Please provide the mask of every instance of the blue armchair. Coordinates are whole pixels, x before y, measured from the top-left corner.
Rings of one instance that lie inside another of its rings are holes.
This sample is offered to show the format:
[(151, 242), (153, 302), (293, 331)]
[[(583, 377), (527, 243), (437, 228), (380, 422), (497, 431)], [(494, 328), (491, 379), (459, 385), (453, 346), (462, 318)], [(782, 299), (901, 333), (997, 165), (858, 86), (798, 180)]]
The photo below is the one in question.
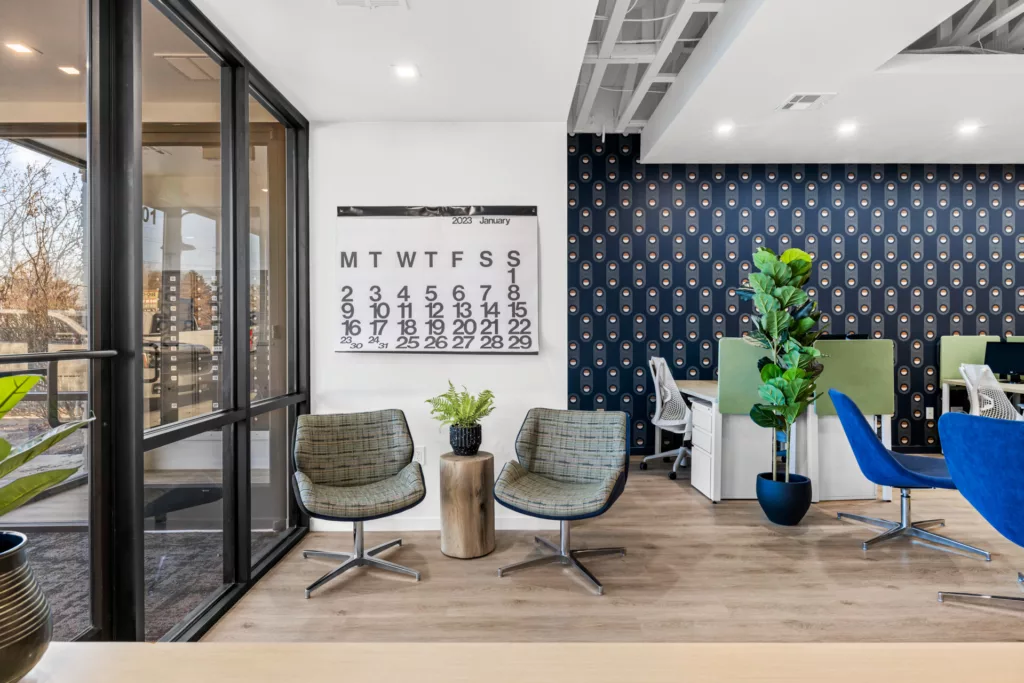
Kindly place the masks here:
[(881, 534), (864, 542), (863, 550), (881, 542), (903, 537), (980, 555), (986, 560), (991, 560), (989, 552), (926, 530), (936, 526), (944, 526), (944, 520), (940, 519), (913, 522), (911, 518), (911, 490), (925, 488), (957, 489), (943, 458), (898, 454), (884, 447), (860, 410), (848, 396), (832, 388), (829, 392), (852, 450), (865, 477), (877, 485), (888, 486), (901, 489), (901, 518), (899, 522), (840, 512), (838, 518), (860, 522), (885, 530)]
[[(1024, 438), (1024, 422), (997, 419), (956, 413), (948, 413), (941, 416), (939, 423), (939, 433), (951, 475), (961, 493), (993, 527), (1009, 540), (1019, 546), (1024, 546)], [(940, 602), (950, 599), (988, 601), (998, 601), (1024, 607), (1024, 597), (999, 596), (942, 591), (937, 594)], [(1018, 572), (1017, 581), (1024, 586), (1024, 573)]]

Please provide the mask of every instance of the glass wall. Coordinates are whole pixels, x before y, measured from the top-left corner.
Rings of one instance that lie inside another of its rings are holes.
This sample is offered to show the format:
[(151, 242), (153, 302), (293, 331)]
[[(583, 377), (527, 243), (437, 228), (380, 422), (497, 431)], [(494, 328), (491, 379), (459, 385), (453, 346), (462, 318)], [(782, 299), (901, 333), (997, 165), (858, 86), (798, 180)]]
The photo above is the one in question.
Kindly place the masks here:
[[(0, 421), (0, 436), (15, 446), (89, 412), (89, 364), (83, 360), (61, 361), (47, 378), (48, 362), (3, 362), (10, 355), (89, 349), (89, 219), (86, 211), (89, 173), (86, 117), (88, 8), (87, 0), (37, 0), (0, 3), (0, 376), (31, 373), (40, 379), (26, 399)], [(89, 432), (83, 429), (24, 466), (0, 478), (0, 488), (25, 475), (51, 470), (72, 469), (77, 471), (56, 488), (0, 518), (0, 528), (19, 530), (30, 536), (29, 558), (54, 610), (54, 639), (68, 641), (91, 627)], [(57, 402), (47, 403), (48, 382), (56, 383)]]
[(220, 65), (151, 4), (144, 3), (142, 23), (143, 209), (143, 255), (142, 308), (143, 319), (145, 428), (150, 428), (204, 415), (221, 409), (221, 355), (223, 350), (220, 311), (222, 261), (221, 244), (222, 209), (221, 192), (222, 177), (220, 122)]
[(70, 420), (92, 416), (96, 420), (24, 466), (0, 476), (0, 488), (27, 474), (72, 469), (73, 475), (0, 519), (0, 527), (27, 533), (29, 559), (54, 612), (54, 639), (147, 640), (196, 639), (305, 533), (289, 488), (289, 440), (296, 416), (308, 409), (308, 335), (305, 279), (307, 122), (187, 0), (16, 0), (0, 3), (0, 381), (14, 374), (32, 374), (38, 382), (21, 404), (0, 419), (0, 437), (16, 445)]

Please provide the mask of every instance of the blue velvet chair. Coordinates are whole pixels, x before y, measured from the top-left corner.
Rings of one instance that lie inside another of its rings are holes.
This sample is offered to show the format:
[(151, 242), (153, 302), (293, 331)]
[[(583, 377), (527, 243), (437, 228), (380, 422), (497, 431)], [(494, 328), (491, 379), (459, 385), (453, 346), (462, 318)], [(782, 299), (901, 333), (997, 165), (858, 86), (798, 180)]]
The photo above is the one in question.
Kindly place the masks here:
[(881, 534), (864, 542), (863, 550), (882, 542), (902, 537), (976, 554), (990, 560), (990, 554), (985, 551), (927, 530), (936, 526), (944, 526), (944, 520), (940, 519), (913, 522), (911, 518), (911, 490), (927, 488), (957, 489), (943, 458), (898, 454), (884, 447), (860, 410), (847, 395), (830, 388), (829, 393), (859, 467), (866, 478), (878, 485), (899, 488), (901, 492), (901, 518), (899, 522), (840, 512), (838, 518), (860, 522), (885, 530)]
[[(948, 413), (941, 416), (938, 424), (941, 441), (951, 475), (961, 493), (993, 527), (1009, 540), (1019, 546), (1024, 546), (1024, 422), (996, 419), (957, 413)], [(941, 591), (938, 595), (939, 601), (953, 599), (1005, 602), (1024, 607), (1024, 597), (1011, 597)], [(1018, 572), (1017, 581), (1024, 586), (1024, 573)]]

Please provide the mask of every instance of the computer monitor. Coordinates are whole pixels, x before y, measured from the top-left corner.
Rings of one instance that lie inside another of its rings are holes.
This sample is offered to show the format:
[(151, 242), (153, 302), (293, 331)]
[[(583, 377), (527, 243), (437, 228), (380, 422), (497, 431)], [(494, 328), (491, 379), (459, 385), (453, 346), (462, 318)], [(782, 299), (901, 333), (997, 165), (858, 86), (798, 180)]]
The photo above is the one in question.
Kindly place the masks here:
[(1024, 343), (1014, 343), (1002, 341), (1000, 342), (991, 342), (986, 345), (984, 361), (996, 376), (1010, 376), (1015, 378), (1024, 375)]

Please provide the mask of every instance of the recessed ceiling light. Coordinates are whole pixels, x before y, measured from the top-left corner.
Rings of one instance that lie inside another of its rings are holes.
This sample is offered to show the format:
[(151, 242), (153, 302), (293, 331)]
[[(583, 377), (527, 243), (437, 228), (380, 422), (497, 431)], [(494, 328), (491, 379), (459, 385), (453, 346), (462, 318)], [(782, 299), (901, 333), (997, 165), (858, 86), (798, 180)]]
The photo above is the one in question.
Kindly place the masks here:
[(723, 121), (717, 125), (716, 129), (716, 133), (720, 136), (728, 136), (733, 132), (735, 128), (735, 124), (731, 121)]
[(837, 129), (838, 134), (842, 136), (849, 136), (855, 134), (858, 127), (856, 121), (845, 121), (840, 123)]
[(21, 54), (25, 54), (36, 53), (37, 51), (32, 48), (20, 43), (6, 43), (6, 47), (17, 53)]
[(58, 69), (66, 74), (71, 75), (79, 75), (80, 71), (76, 67), (70, 66), (59, 66)]
[(977, 121), (965, 121), (959, 125), (958, 131), (961, 135), (968, 136), (977, 133), (981, 126)]
[(262, 192), (267, 193), (269, 192), (269, 189), (267, 188), (262, 188)]
[(419, 74), (418, 70), (415, 65), (407, 64), (397, 64), (392, 66), (394, 75), (399, 78), (405, 80), (414, 80), (418, 78)]

